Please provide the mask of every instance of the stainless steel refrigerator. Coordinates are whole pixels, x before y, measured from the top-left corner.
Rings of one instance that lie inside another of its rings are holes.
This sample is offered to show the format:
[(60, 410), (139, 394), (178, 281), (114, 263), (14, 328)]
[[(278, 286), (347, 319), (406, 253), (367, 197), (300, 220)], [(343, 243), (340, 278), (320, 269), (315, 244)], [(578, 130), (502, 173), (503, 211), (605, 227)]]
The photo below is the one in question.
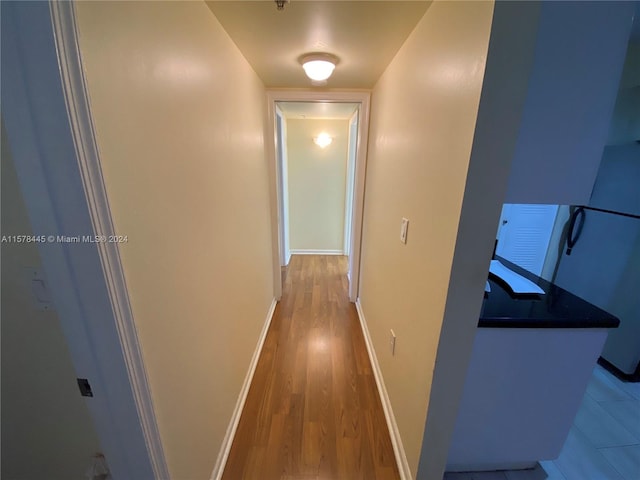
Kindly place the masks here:
[(559, 257), (553, 281), (560, 286), (615, 315), (620, 318), (620, 328), (611, 330), (601, 356), (606, 366), (613, 366), (624, 379), (635, 381), (640, 381), (640, 143), (606, 147), (590, 203), (582, 208), (572, 207), (572, 215), (565, 227), (565, 233), (560, 241), (562, 252)]

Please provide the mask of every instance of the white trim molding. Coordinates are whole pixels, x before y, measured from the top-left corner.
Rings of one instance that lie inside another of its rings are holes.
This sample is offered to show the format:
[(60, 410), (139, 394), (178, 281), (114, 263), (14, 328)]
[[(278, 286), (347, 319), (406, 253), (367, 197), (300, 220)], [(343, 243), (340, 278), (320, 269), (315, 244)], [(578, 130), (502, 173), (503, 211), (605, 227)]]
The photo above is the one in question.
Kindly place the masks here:
[(316, 249), (292, 249), (290, 251), (291, 255), (344, 255), (344, 252), (341, 250), (328, 250)]
[(357, 153), (358, 127), (359, 108), (357, 107), (349, 121), (348, 147), (347, 172), (345, 194), (345, 209), (344, 230), (343, 249), (345, 255), (349, 255), (351, 244), (351, 237), (353, 230), (352, 226), (353, 218), (354, 194), (356, 158)]
[(393, 448), (401, 479), (402, 480), (413, 480), (408, 463), (398, 427), (388, 395), (380, 368), (371, 339), (359, 298), (355, 304), (372, 368), (374, 376), (378, 389)]
[(224, 438), (212, 473), (210, 479), (213, 480), (221, 480), (230, 451), (252, 381), (273, 316), (277, 305), (277, 300), (274, 298), (269, 309), (252, 358), (234, 410)]
[[(279, 107), (276, 104), (276, 146), (278, 158), (277, 159), (278, 189), (280, 193), (279, 200), (279, 228), (281, 255), (281, 265), (284, 266), (288, 265), (291, 255), (289, 237), (289, 205), (288, 182), (288, 164), (286, 140), (286, 120)], [(280, 128), (277, 128), (279, 122)]]
[[(95, 133), (78, 42), (78, 35), (73, 2), (50, 2), (50, 9), (62, 83), (70, 125), (94, 234), (106, 238), (116, 235), (102, 173), (100, 156), (95, 137)], [(101, 242), (96, 244), (101, 263), (126, 366), (152, 468), (156, 479), (169, 479), (169, 474), (157, 424), (153, 402), (129, 298), (127, 287), (117, 243)]]

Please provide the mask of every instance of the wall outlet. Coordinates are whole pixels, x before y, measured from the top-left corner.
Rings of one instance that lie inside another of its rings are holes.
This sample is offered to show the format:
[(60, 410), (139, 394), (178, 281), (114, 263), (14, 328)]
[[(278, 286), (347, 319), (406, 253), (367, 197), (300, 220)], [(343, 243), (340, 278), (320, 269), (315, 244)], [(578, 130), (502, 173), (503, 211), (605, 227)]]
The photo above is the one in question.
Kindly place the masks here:
[(391, 355), (394, 356), (395, 354), (396, 336), (393, 330), (391, 328), (390, 333), (390, 338), (389, 343)]
[(401, 227), (401, 232), (400, 239), (403, 244), (407, 244), (407, 232), (408, 228), (409, 220), (405, 218), (402, 218)]

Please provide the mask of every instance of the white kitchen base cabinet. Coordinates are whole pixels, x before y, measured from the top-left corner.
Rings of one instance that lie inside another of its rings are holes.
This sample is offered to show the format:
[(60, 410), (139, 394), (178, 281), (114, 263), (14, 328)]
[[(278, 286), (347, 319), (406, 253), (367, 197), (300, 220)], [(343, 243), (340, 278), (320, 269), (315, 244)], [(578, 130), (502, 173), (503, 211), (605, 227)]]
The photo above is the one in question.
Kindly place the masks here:
[(558, 458), (586, 390), (587, 385), (608, 334), (608, 328), (478, 328), (448, 459), (446, 470), (452, 472), (501, 470), (532, 468), (538, 461)]

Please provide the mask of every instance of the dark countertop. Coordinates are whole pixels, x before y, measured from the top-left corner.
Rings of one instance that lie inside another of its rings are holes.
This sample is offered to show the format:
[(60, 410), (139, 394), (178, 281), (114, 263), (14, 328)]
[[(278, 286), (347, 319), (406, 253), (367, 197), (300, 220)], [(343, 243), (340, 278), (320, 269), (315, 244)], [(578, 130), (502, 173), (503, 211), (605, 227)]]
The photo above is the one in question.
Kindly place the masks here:
[(617, 328), (619, 324), (618, 318), (563, 289), (539, 277), (500, 257), (496, 256), (497, 260), (510, 269), (535, 283), (545, 291), (545, 295), (514, 295), (503, 282), (490, 274), (489, 281), (491, 292), (485, 294), (478, 327), (501, 328)]

